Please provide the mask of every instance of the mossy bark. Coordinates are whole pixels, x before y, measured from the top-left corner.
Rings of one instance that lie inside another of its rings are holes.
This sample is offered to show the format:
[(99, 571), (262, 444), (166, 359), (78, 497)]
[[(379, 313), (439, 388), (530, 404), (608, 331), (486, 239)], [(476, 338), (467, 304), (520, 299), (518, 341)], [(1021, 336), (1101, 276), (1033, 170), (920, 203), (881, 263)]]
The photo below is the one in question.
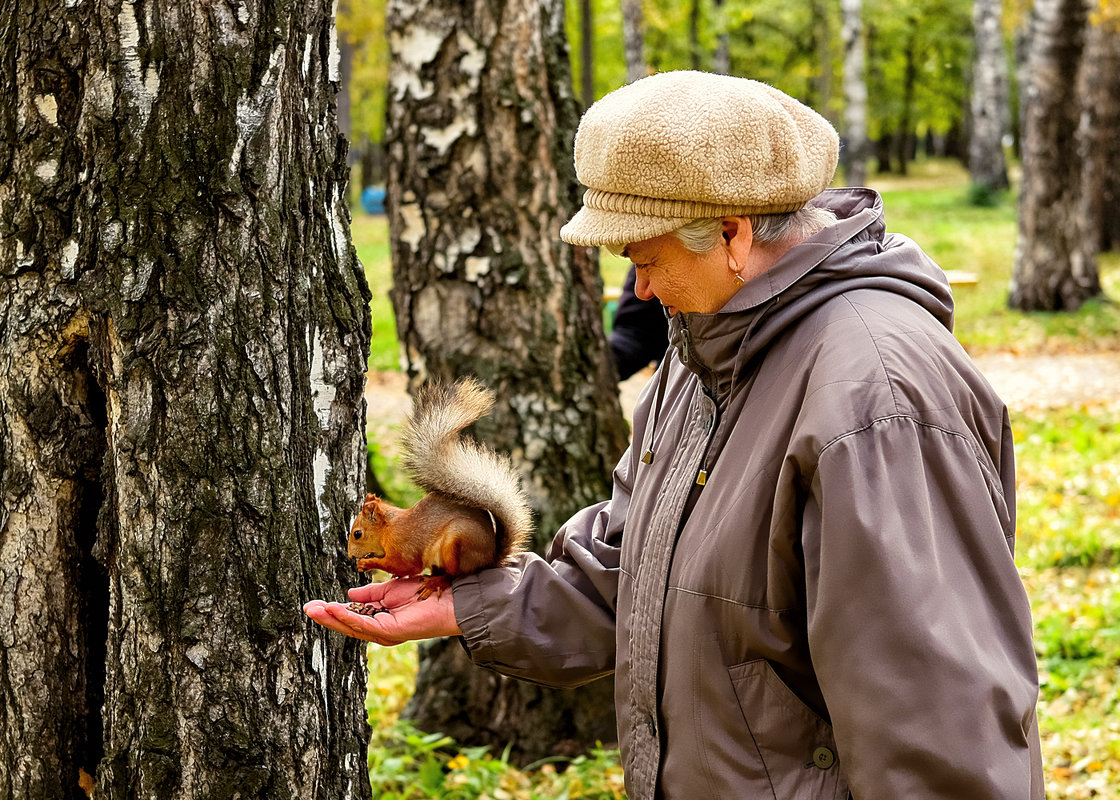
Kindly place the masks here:
[[(627, 441), (602, 325), (602, 290), (595, 251), (562, 244), (558, 230), (577, 209), (580, 195), (571, 158), (578, 111), (571, 87), (560, 1), (459, 3), (454, 0), (396, 0), (387, 10), (391, 55), (387, 141), (390, 167), (387, 197), (391, 228), (396, 322), (413, 388), (421, 381), (475, 374), (497, 393), (497, 409), (476, 426), (479, 437), (513, 457), (537, 512), (539, 546), (543, 546), (573, 511), (609, 496), (610, 474)], [(556, 752), (573, 752), (615, 737), (610, 681), (602, 681), (578, 693), (549, 692), (472, 668), (456, 642), (427, 645), (417, 690), (407, 713), (423, 727), (470, 741), (513, 746), (513, 759), (526, 762)]]
[(18, 0), (0, 10), (0, 79), (16, 100), (0, 109), (0, 364), (12, 365), (0, 375), (0, 627), (8, 638), (0, 665), (0, 797), (30, 798), (80, 797), (79, 768), (95, 777), (97, 798), (367, 797), (362, 647), (306, 622), (300, 606), (311, 597), (338, 596), (351, 578), (344, 553), (346, 527), (363, 480), (362, 387), (369, 328), (368, 291), (349, 242), (344, 155), (335, 120), (337, 65), (330, 5), (324, 2), (227, 5), (166, 0)]

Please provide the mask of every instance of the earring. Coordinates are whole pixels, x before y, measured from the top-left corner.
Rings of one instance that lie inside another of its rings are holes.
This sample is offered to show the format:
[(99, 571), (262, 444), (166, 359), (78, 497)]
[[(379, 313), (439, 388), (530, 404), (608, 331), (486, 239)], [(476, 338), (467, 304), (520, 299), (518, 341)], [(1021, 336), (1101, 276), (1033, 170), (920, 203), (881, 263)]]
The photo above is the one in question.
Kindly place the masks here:
[(737, 290), (745, 284), (745, 280), (741, 275), (735, 263), (729, 255), (728, 266), (729, 269), (735, 282), (735, 289)]

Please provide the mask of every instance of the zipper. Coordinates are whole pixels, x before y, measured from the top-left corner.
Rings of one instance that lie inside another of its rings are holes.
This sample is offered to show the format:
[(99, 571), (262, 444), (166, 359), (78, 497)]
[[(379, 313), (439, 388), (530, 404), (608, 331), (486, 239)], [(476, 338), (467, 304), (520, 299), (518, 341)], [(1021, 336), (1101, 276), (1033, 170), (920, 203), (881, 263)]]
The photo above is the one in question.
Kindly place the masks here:
[(688, 327), (687, 316), (681, 313), (681, 341), (682, 345), (681, 352), (681, 359), (684, 364), (689, 364), (691, 360), (691, 335)]
[(703, 390), (718, 406), (716, 388), (713, 371), (704, 364), (698, 361), (694, 361), (691, 338), (691, 332), (688, 325), (688, 319), (686, 314), (680, 313), (681, 333), (681, 343), (680, 352), (682, 364), (688, 365), (693, 362), (698, 369), (694, 370), (700, 379)]

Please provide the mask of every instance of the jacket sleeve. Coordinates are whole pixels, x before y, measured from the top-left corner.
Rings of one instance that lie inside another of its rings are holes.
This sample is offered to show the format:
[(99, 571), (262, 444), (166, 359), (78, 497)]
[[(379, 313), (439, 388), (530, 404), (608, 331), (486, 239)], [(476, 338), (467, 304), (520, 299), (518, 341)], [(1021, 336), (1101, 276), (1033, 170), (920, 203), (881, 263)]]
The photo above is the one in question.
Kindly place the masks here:
[[(822, 452), (806, 503), (803, 521), (807, 622), (811, 656), (834, 729), (839, 759), (856, 800), (963, 798), (981, 800), (1043, 797), (1035, 712), (1038, 687), (1029, 604), (1011, 554), (1014, 531), (1013, 481), (1001, 481), (990, 461), (963, 436), (902, 416), (882, 420), (827, 445)], [(1007, 462), (999, 471), (1013, 474), (1013, 465)]]
[(579, 511), (560, 529), (545, 558), (531, 553), (523, 555), (515, 566), (492, 569), (457, 579), (453, 585), (455, 612), (467, 650), (475, 663), (507, 675), (553, 687), (575, 687), (611, 673), (615, 662), (615, 616), (622, 531), (630, 498), (629, 468), (631, 455), (628, 450), (615, 471), (612, 499)]

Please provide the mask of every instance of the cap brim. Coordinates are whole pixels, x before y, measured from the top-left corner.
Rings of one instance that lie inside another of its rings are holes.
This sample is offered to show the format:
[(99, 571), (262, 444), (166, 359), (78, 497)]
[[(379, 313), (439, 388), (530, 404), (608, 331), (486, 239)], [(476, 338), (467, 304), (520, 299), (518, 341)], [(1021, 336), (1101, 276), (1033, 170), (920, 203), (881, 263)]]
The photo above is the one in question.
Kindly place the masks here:
[(584, 205), (560, 231), (560, 239), (576, 246), (622, 246), (656, 237), (670, 232), (689, 222), (691, 218), (664, 217), (595, 209)]

